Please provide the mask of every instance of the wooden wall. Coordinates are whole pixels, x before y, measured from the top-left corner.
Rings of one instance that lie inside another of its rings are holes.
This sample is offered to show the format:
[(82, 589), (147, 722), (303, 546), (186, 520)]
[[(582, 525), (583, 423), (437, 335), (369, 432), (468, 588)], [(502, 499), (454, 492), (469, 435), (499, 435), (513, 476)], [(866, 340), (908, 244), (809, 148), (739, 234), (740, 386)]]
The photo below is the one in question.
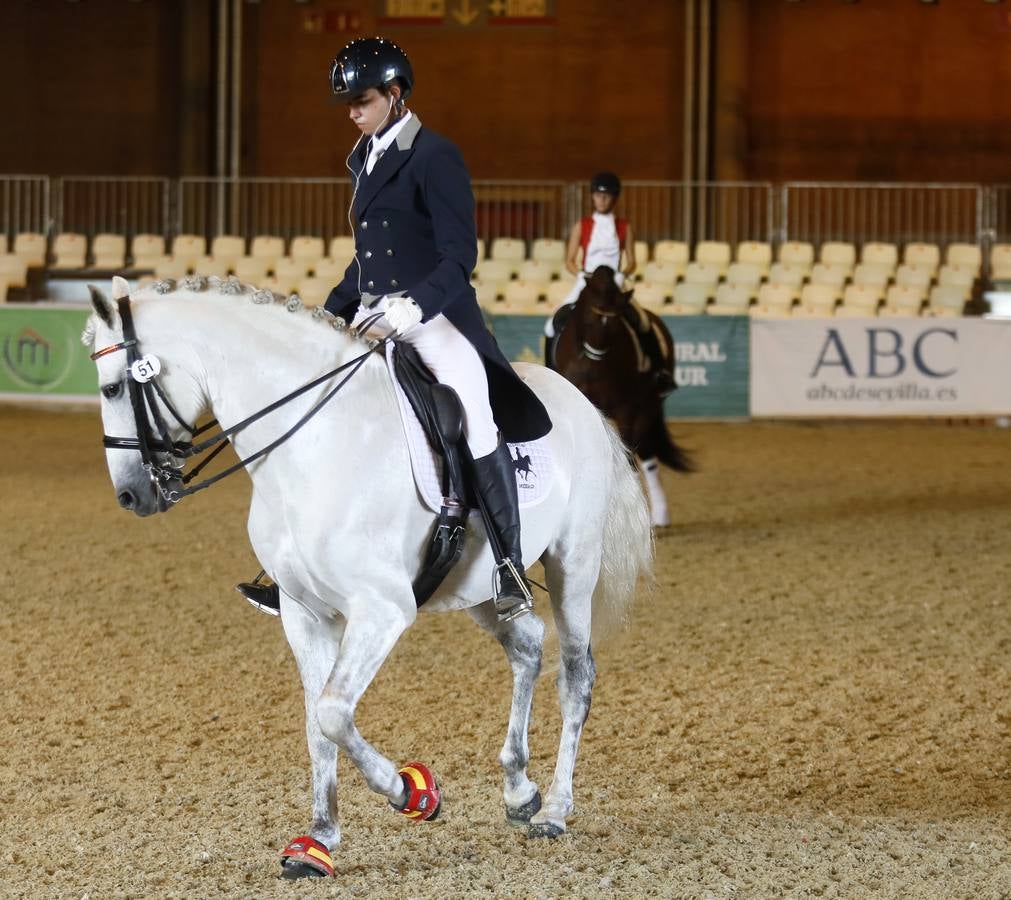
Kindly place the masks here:
[(800, 179), (914, 181), (1011, 181), (1011, 3), (988, 4), (980, 0), (939, 0), (935, 5), (909, 0), (863, 0), (854, 4), (831, 0), (750, 0), (747, 21), (748, 82), (742, 118), (741, 165), (746, 177), (776, 180)]

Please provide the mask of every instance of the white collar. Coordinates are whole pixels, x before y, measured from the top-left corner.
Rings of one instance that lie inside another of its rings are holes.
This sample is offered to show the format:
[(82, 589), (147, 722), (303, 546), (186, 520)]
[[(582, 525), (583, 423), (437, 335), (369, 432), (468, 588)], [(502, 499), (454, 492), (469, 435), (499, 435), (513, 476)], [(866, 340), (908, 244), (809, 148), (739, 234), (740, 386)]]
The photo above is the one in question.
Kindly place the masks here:
[(398, 120), (379, 138), (372, 141), (370, 154), (376, 155), (388, 149), (402, 129), (412, 116), (411, 110), (407, 110), (403, 116)]

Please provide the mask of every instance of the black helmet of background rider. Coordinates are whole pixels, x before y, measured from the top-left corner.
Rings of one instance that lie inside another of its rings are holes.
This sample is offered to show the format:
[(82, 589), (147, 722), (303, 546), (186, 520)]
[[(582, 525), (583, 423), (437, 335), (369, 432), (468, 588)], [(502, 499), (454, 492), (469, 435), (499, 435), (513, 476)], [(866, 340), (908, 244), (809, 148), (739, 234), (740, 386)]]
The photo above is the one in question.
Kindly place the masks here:
[(332, 62), (330, 72), (330, 81), (333, 94), (345, 102), (361, 95), (371, 88), (386, 89), (397, 82), (401, 89), (401, 100), (405, 100), (412, 92), (414, 78), (411, 65), (404, 51), (391, 41), (377, 37), (356, 39), (347, 44)]
[(600, 172), (591, 179), (590, 186), (591, 193), (601, 192), (606, 193), (617, 199), (621, 191), (621, 182), (617, 175), (611, 172)]

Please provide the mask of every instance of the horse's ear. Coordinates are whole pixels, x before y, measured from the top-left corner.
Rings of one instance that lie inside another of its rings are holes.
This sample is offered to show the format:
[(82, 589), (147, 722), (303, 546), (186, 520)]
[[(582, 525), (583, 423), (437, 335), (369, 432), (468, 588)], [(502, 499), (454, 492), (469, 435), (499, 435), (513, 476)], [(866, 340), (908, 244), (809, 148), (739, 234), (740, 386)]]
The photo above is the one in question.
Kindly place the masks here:
[(100, 289), (93, 285), (89, 284), (88, 287), (91, 298), (91, 302), (95, 312), (104, 324), (113, 329), (118, 322), (118, 318), (115, 307), (109, 299), (104, 295)]
[(128, 297), (130, 292), (129, 284), (127, 280), (121, 276), (113, 276), (112, 283), (112, 295), (114, 301)]

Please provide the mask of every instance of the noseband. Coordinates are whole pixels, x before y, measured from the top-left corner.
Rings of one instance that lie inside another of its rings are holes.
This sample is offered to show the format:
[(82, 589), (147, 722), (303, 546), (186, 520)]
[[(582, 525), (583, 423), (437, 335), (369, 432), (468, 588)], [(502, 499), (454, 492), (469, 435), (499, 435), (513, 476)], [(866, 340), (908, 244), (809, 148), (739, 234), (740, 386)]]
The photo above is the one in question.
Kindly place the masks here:
[[(103, 446), (107, 449), (138, 450), (144, 467), (162, 498), (173, 504), (244, 468), (286, 441), (323, 408), (361, 367), (372, 353), (390, 339), (377, 340), (366, 352), (300, 387), (236, 424), (197, 445), (189, 441), (174, 441), (157, 403), (159, 399), (179, 425), (194, 438), (218, 424), (216, 419), (198, 427), (187, 424), (175, 409), (158, 380), (160, 364), (156, 357), (141, 355), (133, 319), (130, 299), (128, 295), (117, 301), (124, 340), (100, 349), (91, 354), (92, 361), (121, 350), (127, 353), (127, 383), (137, 434), (136, 438), (103, 435)], [(185, 486), (223, 449), (230, 438), (261, 418), (348, 368), (350, 372), (286, 432), (266, 446), (214, 476), (191, 487)], [(211, 450), (188, 474), (183, 472), (182, 461)], [(357, 329), (362, 335), (384, 315), (379, 313), (364, 320)]]

